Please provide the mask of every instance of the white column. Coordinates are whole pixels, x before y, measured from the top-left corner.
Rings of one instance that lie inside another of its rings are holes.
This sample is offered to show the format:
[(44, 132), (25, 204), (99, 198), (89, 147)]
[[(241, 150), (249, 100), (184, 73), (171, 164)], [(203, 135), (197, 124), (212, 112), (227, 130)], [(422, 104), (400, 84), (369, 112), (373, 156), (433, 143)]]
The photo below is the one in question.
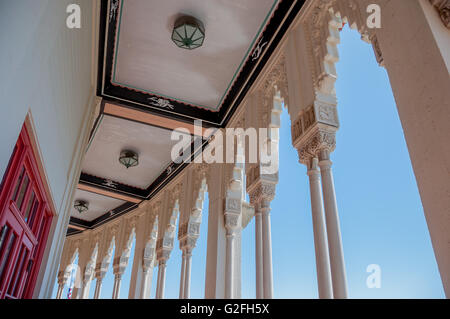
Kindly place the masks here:
[(347, 292), (346, 275), (343, 251), (336, 198), (333, 177), (331, 168), (332, 164), (329, 158), (329, 151), (325, 150), (321, 150), (319, 156), (319, 164), (321, 173), (322, 181), (323, 194), (326, 222), (330, 259), (333, 288), (333, 296), (338, 299), (347, 298), (348, 294)]
[(157, 285), (156, 290), (155, 299), (159, 299), (160, 286), (161, 282), (160, 278), (161, 276), (160, 266), (158, 263), (158, 268), (157, 281)]
[(263, 278), (263, 259), (262, 236), (262, 215), (258, 204), (255, 204), (255, 255), (256, 277), (256, 299), (264, 299)]
[(226, 256), (225, 279), (225, 299), (232, 299), (234, 296), (233, 276), (234, 260), (234, 248), (235, 234), (233, 230), (227, 228), (227, 233), (226, 237), (227, 239)]
[(151, 282), (153, 271), (153, 267), (150, 267), (143, 270), (143, 277), (141, 281), (140, 294), (140, 298), (143, 299), (148, 299), (150, 294)]
[(121, 284), (121, 279), (122, 273), (119, 273), (115, 274), (112, 299), (119, 299), (120, 288)]
[(159, 299), (164, 299), (165, 283), (165, 278), (166, 262), (165, 260), (161, 260), (159, 261), (158, 274), (158, 289), (156, 298)]
[(100, 297), (101, 290), (102, 286), (102, 282), (104, 275), (97, 275), (96, 278), (96, 285), (94, 295), (94, 299), (99, 299)]
[(260, 208), (262, 216), (262, 227), (263, 235), (262, 233), (263, 263), (263, 271), (264, 285), (263, 283), (264, 291), (264, 298), (269, 299), (273, 298), (273, 282), (272, 259), (271, 231), (270, 218), (270, 201), (263, 199), (260, 203)]
[(80, 299), (89, 299), (89, 296), (90, 288), (92, 280), (90, 279), (83, 281), (83, 286), (81, 291), (81, 295)]
[(192, 253), (192, 249), (187, 248), (185, 251), (185, 269), (184, 280), (185, 278), (184, 289), (183, 298), (185, 299), (189, 299), (190, 297), (190, 287), (191, 273)]
[(62, 299), (62, 295), (64, 287), (65, 284), (63, 283), (61, 284), (59, 284), (58, 287), (56, 298), (57, 299)]
[(311, 206), (312, 214), (314, 237), (316, 264), (319, 298), (324, 299), (329, 299), (333, 298), (333, 294), (331, 280), (331, 275), (328, 246), (327, 241), (324, 215), (322, 199), (322, 192), (321, 188), (320, 175), (317, 164), (317, 158), (311, 158), (308, 164), (308, 171), (307, 173), (309, 177), (310, 187)]
[(183, 249), (182, 252), (182, 258), (181, 271), (180, 282), (179, 299), (183, 299), (185, 298), (184, 294), (185, 288), (185, 278), (186, 266), (186, 262), (185, 249)]

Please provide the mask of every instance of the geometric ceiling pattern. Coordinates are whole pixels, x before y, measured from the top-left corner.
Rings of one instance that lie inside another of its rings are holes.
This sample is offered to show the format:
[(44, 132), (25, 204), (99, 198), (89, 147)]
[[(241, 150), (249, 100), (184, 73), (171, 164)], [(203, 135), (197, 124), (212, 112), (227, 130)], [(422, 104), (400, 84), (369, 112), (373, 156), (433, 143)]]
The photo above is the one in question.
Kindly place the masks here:
[[(194, 149), (193, 156), (207, 145), (207, 136), (194, 130), (194, 120), (201, 120), (204, 129), (211, 127), (225, 127), (229, 119), (252, 85), (303, 5), (304, 1), (286, 0), (188, 0), (178, 1), (156, 0), (101, 0), (100, 35), (98, 65), (97, 95), (102, 97), (101, 108), (92, 130), (88, 148), (83, 159), (81, 174), (74, 200), (84, 200), (89, 202), (89, 210), (81, 214), (73, 208), (68, 233), (94, 228), (135, 208), (141, 201), (150, 199), (188, 165), (172, 161), (171, 152), (172, 146), (179, 141), (170, 139), (172, 130), (181, 127), (189, 130), (191, 145), (185, 146)], [(171, 39), (174, 23), (182, 15), (192, 16), (201, 21), (205, 29), (205, 38), (202, 46), (193, 50), (180, 49)], [(139, 165), (127, 169), (118, 160), (122, 150), (132, 150), (139, 155)]]

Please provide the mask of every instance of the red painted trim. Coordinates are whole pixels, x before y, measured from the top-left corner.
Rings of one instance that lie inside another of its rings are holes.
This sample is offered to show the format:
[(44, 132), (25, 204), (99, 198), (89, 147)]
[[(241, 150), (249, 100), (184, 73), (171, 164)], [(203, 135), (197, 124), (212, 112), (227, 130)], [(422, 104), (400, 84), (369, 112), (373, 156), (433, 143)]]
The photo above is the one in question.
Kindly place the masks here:
[[(38, 164), (39, 158), (33, 150), (30, 133), (24, 124), (18, 139), (0, 188), (0, 228), (4, 225), (7, 220), (11, 223), (11, 220), (15, 219), (15, 225), (16, 229), (20, 228), (20, 233), (17, 242), (11, 252), (12, 261), (18, 257), (20, 247), (25, 244), (27, 246), (32, 245), (33, 248), (30, 254), (29, 258), (34, 259), (29, 273), (23, 272), (16, 282), (18, 289), (22, 291), (19, 296), (21, 298), (30, 298), (32, 297), (47, 241), (52, 218), (55, 214), (50, 208), (48, 204), (51, 200), (46, 190), (49, 186), (44, 184), (45, 179), (41, 176)], [(22, 207), (18, 207), (12, 198), (13, 192), (19, 178), (20, 172), (23, 166), (29, 179), (29, 185), (23, 198)], [(39, 205), (30, 225), (25, 220), (22, 215), (27, 206), (29, 198), (33, 192), (39, 203)], [(0, 284), (0, 288), (3, 288), (0, 294), (0, 298), (10, 297), (7, 294), (8, 282), (11, 278), (15, 263), (9, 263), (6, 268), (6, 276)], [(39, 233), (42, 227), (42, 234)], [(41, 235), (41, 239), (36, 237)]]

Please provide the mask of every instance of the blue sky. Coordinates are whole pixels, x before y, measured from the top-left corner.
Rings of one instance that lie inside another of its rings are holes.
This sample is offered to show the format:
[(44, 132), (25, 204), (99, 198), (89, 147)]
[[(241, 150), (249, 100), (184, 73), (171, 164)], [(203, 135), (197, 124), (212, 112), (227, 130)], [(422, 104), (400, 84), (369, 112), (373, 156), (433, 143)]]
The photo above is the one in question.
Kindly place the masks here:
[[(336, 87), (340, 128), (337, 134), (337, 147), (332, 156), (335, 185), (339, 211), (349, 294), (349, 298), (445, 298), (444, 293), (407, 148), (386, 70), (377, 65), (371, 45), (361, 41), (358, 33), (346, 27), (341, 33), (340, 60), (337, 65), (338, 79)], [(289, 115), (285, 109), (282, 115), (280, 134), (280, 168), (276, 196), (271, 205), (274, 293), (275, 298), (318, 298), (308, 179), (305, 166), (298, 162), (298, 155), (291, 143)], [(243, 230), (242, 251), (242, 298), (255, 298), (255, 277), (254, 220)], [(200, 237), (193, 254), (191, 298), (203, 298), (204, 294), (208, 201), (206, 196)], [(177, 240), (167, 266), (166, 289), (166, 298), (178, 298), (181, 263), (181, 254)], [(381, 269), (381, 288), (368, 288), (365, 283), (368, 276), (366, 269), (369, 264), (378, 264)], [(102, 297), (110, 298), (112, 294), (113, 275), (110, 267), (102, 291)], [(127, 298), (131, 268), (131, 261), (122, 280), (121, 298)], [(155, 268), (152, 282), (151, 299), (155, 296), (157, 268)], [(95, 280), (91, 287), (91, 298), (95, 285)]]

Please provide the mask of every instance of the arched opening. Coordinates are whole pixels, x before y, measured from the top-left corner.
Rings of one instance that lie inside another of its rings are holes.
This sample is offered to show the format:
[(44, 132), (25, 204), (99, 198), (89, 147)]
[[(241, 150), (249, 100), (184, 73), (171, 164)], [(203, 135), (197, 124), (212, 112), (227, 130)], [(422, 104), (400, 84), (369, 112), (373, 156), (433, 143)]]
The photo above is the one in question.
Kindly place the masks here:
[(103, 261), (103, 265), (107, 266), (107, 270), (105, 275), (102, 281), (102, 287), (100, 292), (99, 299), (112, 299), (112, 295), (114, 284), (114, 277), (112, 261), (114, 254), (115, 256), (115, 252), (116, 246), (114, 238), (112, 244), (112, 246), (108, 252), (108, 254)]
[(255, 272), (255, 220), (253, 217), (246, 228), (242, 230), (241, 239), (241, 248), (242, 252), (241, 259), (242, 293), (242, 298), (247, 299), (251, 299), (256, 297), (255, 290), (256, 283)]
[(205, 297), (205, 280), (206, 266), (207, 244), (208, 217), (209, 209), (209, 200), (208, 193), (206, 190), (204, 197), (201, 221), (200, 228), (200, 234), (196, 242), (196, 246), (193, 250), (192, 255), (191, 278), (190, 293), (190, 298), (195, 299), (201, 299)]
[(174, 229), (173, 232), (173, 247), (171, 252), (170, 257), (167, 261), (166, 266), (165, 289), (164, 294), (164, 299), (177, 299), (179, 296), (179, 292), (180, 278), (181, 274), (180, 271), (181, 267), (182, 253), (179, 247), (178, 233), (179, 229), (179, 215), (178, 208), (175, 208), (172, 217), (170, 221), (170, 227)]
[(122, 282), (119, 294), (119, 299), (128, 299), (129, 294), (130, 284), (132, 272), (132, 266), (134, 258), (136, 242), (136, 237), (133, 231), (133, 237), (130, 249), (127, 266), (122, 276)]
[[(345, 26), (341, 32), (340, 59), (336, 66), (338, 76), (336, 84), (336, 90), (338, 101), (338, 112), (341, 126), (336, 136), (337, 145), (332, 157), (334, 169), (335, 184), (339, 208), (349, 290), (349, 297), (364, 298), (435, 298), (444, 296), (438, 270), (433, 251), (415, 178), (387, 72), (377, 64), (371, 45), (361, 41), (359, 33)], [(381, 288), (370, 288), (366, 281), (370, 273), (366, 271), (371, 264), (378, 265), (381, 272)]]
[(157, 261), (155, 261), (155, 266), (153, 270), (151, 282), (151, 287), (149, 299), (154, 299), (156, 298), (157, 288), (158, 272)]
[[(397, 110), (386, 71), (379, 66), (374, 56), (372, 46), (362, 41), (359, 33), (346, 27), (341, 31), (340, 60), (336, 65), (338, 74), (336, 86), (340, 127), (337, 133), (337, 147), (331, 155), (343, 242), (349, 298), (442, 298), (444, 294), (430, 240), (416, 183)], [(272, 206), (274, 293), (276, 298), (318, 298), (317, 281), (309, 188), (305, 165), (298, 165), (298, 153), (291, 145), (290, 118), (284, 110), (281, 117), (280, 144), (280, 160), (279, 181)], [(379, 265), (381, 270), (381, 288), (373, 288), (373, 269), (368, 265)]]
[(71, 263), (66, 267), (65, 271), (69, 273), (69, 276), (64, 287), (62, 295), (62, 299), (70, 299), (74, 298), (73, 293), (74, 288), (81, 288), (81, 271), (78, 266), (79, 257), (79, 253), (78, 248), (71, 260)]
[(89, 292), (88, 299), (94, 299), (95, 292), (95, 288), (97, 283), (97, 279), (94, 277), (93, 277), (90, 287)]

